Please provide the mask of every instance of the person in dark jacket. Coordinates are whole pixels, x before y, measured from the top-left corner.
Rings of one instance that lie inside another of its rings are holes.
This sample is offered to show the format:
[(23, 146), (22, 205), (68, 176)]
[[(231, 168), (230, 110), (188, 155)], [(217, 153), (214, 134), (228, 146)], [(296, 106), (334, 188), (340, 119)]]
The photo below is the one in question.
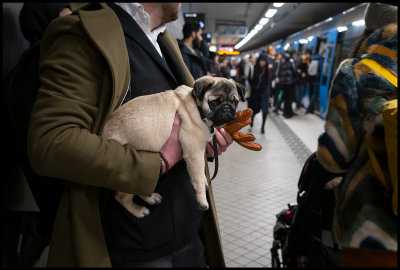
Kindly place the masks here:
[(223, 58), (225, 59), (220, 60), (219, 69), (219, 76), (229, 79), (231, 79), (229, 64), (229, 60), (227, 58)]
[(280, 54), (276, 54), (275, 57), (272, 70), (271, 79), (271, 94), (273, 97), (273, 105), (274, 109), (273, 112), (277, 114), (278, 114), (278, 110), (281, 110), (281, 99), (279, 98), (280, 90), (279, 86), (276, 82), (277, 73), (278, 67), (279, 66), (282, 59), (283, 58), (282, 53), (278, 53)]
[(71, 13), (68, 3), (57, 2), (51, 3), (37, 3), (25, 2), (22, 7), (20, 13), (19, 17), (20, 27), (22, 33), (25, 39), (30, 42), (30, 47), (42, 39), (44, 33), (49, 23), (56, 18), (66, 15)]
[(187, 67), (195, 80), (203, 76), (207, 75), (206, 60), (204, 56), (200, 50), (202, 39), (202, 30), (198, 22), (186, 22), (183, 28), (183, 40), (180, 42), (179, 47), (185, 63)]
[(219, 64), (219, 56), (217, 53), (213, 52), (209, 52), (209, 56), (207, 60), (207, 72), (208, 72), (210, 76), (216, 77), (220, 77)]
[(298, 92), (296, 102), (296, 109), (300, 109), (303, 105), (302, 102), (303, 96), (304, 98), (305, 91), (307, 84), (307, 68), (308, 70), (307, 58), (305, 54), (300, 56), (300, 60), (298, 66), (298, 85), (297, 83), (298, 88)]
[(250, 125), (252, 128), (253, 124), (255, 115), (261, 111), (262, 111), (262, 118), (261, 133), (264, 134), (265, 130), (264, 128), (268, 113), (269, 107), (270, 88), (269, 87), (269, 70), (267, 65), (268, 61), (268, 56), (263, 51), (258, 58), (254, 68), (254, 75), (250, 81), (251, 89), (251, 95), (248, 101), (249, 107), (253, 110), (252, 121)]
[(322, 72), (322, 69), (324, 60), (324, 56), (322, 55), (317, 54), (313, 56), (312, 57), (310, 63), (314, 60), (318, 60), (318, 70), (316, 75), (314, 76), (309, 75), (309, 82), (313, 87), (313, 92), (311, 96), (309, 105), (306, 110), (306, 113), (313, 113), (316, 100), (317, 100), (319, 93), (319, 85)]
[(297, 70), (294, 61), (291, 57), (291, 53), (285, 52), (282, 59), (279, 64), (277, 68), (276, 75), (276, 83), (279, 84), (280, 89), (283, 90), (283, 94), (282, 98), (284, 102), (284, 112), (283, 116), (286, 118), (291, 118), (294, 114), (292, 107), (292, 103), (294, 100), (294, 95)]
[[(5, 236), (2, 242), (3, 252), (3, 266), (10, 267), (34, 267), (39, 260), (41, 255), (50, 242), (52, 217), (44, 213), (54, 205), (45, 204), (40, 195), (49, 194), (49, 197), (54, 198), (56, 192), (43, 191), (38, 189), (37, 185), (33, 184), (37, 179), (33, 173), (28, 161), (26, 150), (26, 130), (29, 117), (29, 104), (35, 100), (31, 90), (38, 84), (39, 46), (45, 31), (50, 22), (71, 12), (68, 3), (36, 3), (24, 2), (19, 13), (19, 24), (22, 35), (29, 43), (29, 47), (23, 52), (15, 66), (9, 72), (5, 73), (3, 84), (4, 104), (6, 119), (5, 124), (7, 132), (7, 146), (5, 150), (5, 156), (10, 152), (9, 166), (17, 168), (24, 180), (33, 196), (34, 202), (39, 211), (9, 211), (3, 219), (8, 221), (2, 232)], [(6, 182), (5, 192), (10, 192), (9, 187), (8, 183), (19, 182), (13, 172)], [(25, 196), (21, 199), (18, 195), (18, 203), (27, 203)], [(19, 101), (14, 105), (13, 100)], [(15, 170), (11, 168), (10, 172)]]

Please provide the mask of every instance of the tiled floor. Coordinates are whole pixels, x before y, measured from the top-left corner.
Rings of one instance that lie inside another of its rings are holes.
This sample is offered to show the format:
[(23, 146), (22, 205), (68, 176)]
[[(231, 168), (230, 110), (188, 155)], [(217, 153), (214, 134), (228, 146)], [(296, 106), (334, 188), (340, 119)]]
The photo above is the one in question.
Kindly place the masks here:
[[(260, 134), (261, 118), (261, 113), (257, 114), (254, 120), (254, 126), (251, 132), (255, 135), (257, 143), (261, 144), (263, 149), (257, 152), (246, 149), (234, 142), (220, 158), (218, 175), (213, 181), (213, 188), (227, 267), (271, 267), (271, 259), (270, 250), (273, 239), (273, 229), (276, 219), (275, 215), (286, 207), (288, 203), (296, 201), (297, 183), (305, 159), (296, 154), (297, 148), (293, 146), (292, 140), (298, 140), (304, 155), (314, 152), (317, 146), (317, 139), (323, 128), (323, 120), (316, 115), (304, 114), (303, 110), (290, 119), (286, 119), (273, 113), (269, 113), (266, 124), (265, 134)], [(249, 132), (248, 127), (244, 127), (242, 132)], [(241, 104), (241, 109), (245, 109), (245, 104)], [(213, 164), (210, 164), (211, 174), (213, 169)], [(288, 137), (286, 133), (291, 133)]]

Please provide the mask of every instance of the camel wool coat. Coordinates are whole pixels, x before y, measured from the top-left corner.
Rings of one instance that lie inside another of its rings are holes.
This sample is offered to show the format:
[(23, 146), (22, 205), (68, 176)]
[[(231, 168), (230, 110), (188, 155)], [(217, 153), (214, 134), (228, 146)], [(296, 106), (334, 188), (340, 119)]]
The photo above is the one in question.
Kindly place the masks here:
[[(115, 109), (119, 107), (127, 91), (130, 79), (129, 62), (123, 30), (116, 14), (105, 4), (89, 4), (78, 3), (70, 5), (73, 13), (55, 20), (48, 26), (41, 45), (40, 77), (41, 85), (32, 111), (28, 137), (28, 154), (33, 170), (42, 175), (66, 180), (66, 184), (57, 213), (51, 240), (48, 262), (48, 267), (111, 267), (101, 222), (99, 203), (99, 189), (103, 188), (136, 194), (149, 195), (153, 193), (159, 177), (160, 159), (159, 153), (139, 151), (123, 146), (112, 140), (106, 140), (100, 137), (105, 121)], [(225, 267), (219, 229), (211, 184), (207, 196), (210, 206), (204, 217), (200, 233), (204, 243), (207, 263), (211, 267)], [(185, 72), (188, 86), (192, 87), (194, 82), (182, 59), (176, 40), (165, 31), (164, 38), (176, 56)], [(206, 175), (210, 179), (207, 166)]]

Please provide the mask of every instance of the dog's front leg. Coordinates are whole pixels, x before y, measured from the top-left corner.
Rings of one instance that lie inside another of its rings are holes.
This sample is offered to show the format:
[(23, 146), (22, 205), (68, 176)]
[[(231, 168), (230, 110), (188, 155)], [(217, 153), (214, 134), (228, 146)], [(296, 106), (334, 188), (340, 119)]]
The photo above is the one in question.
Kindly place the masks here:
[(205, 175), (205, 166), (204, 151), (200, 150), (195, 153), (192, 150), (190, 155), (185, 155), (185, 151), (183, 148), (184, 157), (189, 175), (196, 194), (196, 200), (198, 204), (199, 209), (203, 210), (207, 210), (209, 207), (206, 196), (206, 190), (208, 187), (207, 179)]

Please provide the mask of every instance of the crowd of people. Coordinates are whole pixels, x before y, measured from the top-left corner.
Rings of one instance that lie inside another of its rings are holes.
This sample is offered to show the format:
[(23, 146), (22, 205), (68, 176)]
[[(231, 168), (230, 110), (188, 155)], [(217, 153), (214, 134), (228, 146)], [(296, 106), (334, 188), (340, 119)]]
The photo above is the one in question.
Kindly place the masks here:
[[(208, 51), (206, 42), (201, 38), (202, 30), (197, 22), (187, 22), (182, 29), (184, 37), (180, 44), (180, 48), (186, 64), (189, 70), (195, 79), (205, 75), (228, 78), (244, 85), (246, 89), (247, 106), (253, 110), (253, 120), (257, 113), (262, 112), (261, 134), (265, 133), (265, 123), (270, 109), (278, 115), (281, 111), (284, 118), (290, 118), (298, 114), (303, 107), (306, 113), (313, 113), (319, 94), (319, 84), (324, 60), (324, 56), (319, 54), (313, 54), (311, 50), (307, 48), (298, 58), (295, 51), (291, 50), (277, 53), (274, 47), (269, 46), (267, 50), (263, 50), (258, 54), (245, 55), (240, 57), (223, 55)], [(307, 98), (306, 91), (308, 86), (309, 92)], [(207, 50), (208, 58), (204, 55)]]

